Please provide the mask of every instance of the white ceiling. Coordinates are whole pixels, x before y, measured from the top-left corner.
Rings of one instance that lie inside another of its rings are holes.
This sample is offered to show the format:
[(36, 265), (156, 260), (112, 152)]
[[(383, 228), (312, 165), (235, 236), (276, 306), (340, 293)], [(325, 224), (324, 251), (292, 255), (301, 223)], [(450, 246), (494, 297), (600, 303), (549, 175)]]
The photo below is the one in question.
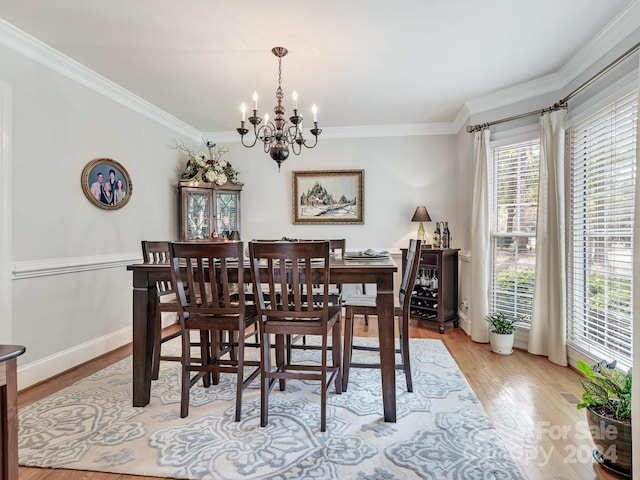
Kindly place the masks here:
[(270, 51), (273, 46), (285, 46), (290, 52), (283, 60), (283, 87), (288, 115), (291, 111), (291, 91), (298, 91), (301, 114), (311, 121), (310, 105), (318, 104), (320, 127), (328, 127), (453, 122), (465, 102), (554, 73), (617, 18), (639, 0), (547, 0), (525, 1), (503, 0), (326, 0), (313, 2), (301, 0), (256, 1), (247, 0), (0, 0), (0, 17), (6, 21), (199, 130), (206, 132), (231, 132), (238, 126), (242, 101), (250, 105), (254, 89), (259, 95), (259, 114), (272, 113), (277, 85), (277, 59)]

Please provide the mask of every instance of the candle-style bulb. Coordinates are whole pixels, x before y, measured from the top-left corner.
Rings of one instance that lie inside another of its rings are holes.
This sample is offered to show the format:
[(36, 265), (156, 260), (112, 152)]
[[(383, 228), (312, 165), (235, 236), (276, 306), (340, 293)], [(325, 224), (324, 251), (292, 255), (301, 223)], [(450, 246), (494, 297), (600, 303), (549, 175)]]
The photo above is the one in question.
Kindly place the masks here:
[(246, 107), (246, 106), (243, 102), (241, 106), (242, 118), (243, 123), (245, 121)]
[(253, 94), (254, 110), (257, 110), (257, 104), (258, 96), (256, 91), (255, 90)]
[(296, 92), (294, 90), (292, 94), (293, 104), (293, 108), (296, 109), (297, 109), (297, 102), (298, 96)]
[(318, 110), (316, 104), (313, 104), (312, 108), (313, 116), (313, 121), (316, 122), (317, 122), (317, 112)]

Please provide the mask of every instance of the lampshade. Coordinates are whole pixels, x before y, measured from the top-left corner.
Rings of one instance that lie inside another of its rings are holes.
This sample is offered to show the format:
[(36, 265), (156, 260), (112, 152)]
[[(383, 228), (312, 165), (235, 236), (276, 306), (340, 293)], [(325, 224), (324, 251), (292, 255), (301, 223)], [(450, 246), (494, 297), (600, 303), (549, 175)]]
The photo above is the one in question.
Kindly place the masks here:
[(425, 206), (418, 206), (415, 211), (413, 216), (411, 220), (413, 222), (429, 222), (432, 220), (431, 219), (427, 210)]

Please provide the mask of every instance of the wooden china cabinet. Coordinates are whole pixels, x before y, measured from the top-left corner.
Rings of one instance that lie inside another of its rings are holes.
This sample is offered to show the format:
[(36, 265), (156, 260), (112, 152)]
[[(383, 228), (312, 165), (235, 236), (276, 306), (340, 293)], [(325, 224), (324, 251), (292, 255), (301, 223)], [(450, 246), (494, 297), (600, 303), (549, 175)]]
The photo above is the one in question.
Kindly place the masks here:
[[(445, 332), (445, 323), (452, 322), (455, 328), (459, 327), (458, 310), (458, 249), (446, 249), (422, 247), (417, 279), (411, 294), (410, 318), (438, 322), (440, 334)], [(402, 248), (402, 263), (403, 273), (406, 266), (407, 248)]]
[(215, 183), (180, 181), (178, 185), (179, 211), (179, 237), (182, 241), (210, 239), (215, 231), (220, 236), (226, 235), (230, 237), (233, 232), (237, 232), (239, 237), (241, 229), (240, 224), (240, 197), (242, 186), (230, 183), (220, 186)]

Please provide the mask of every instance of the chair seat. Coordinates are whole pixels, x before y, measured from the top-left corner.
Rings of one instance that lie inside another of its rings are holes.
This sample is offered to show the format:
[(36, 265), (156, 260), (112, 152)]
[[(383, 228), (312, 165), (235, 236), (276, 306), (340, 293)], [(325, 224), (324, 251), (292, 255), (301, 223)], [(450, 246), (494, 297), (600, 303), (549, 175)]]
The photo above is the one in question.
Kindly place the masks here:
[(159, 295), (159, 305), (162, 312), (177, 312), (179, 308), (178, 301), (174, 293), (172, 292), (167, 292), (167, 294)]
[(343, 306), (365, 306), (376, 307), (376, 296), (372, 295), (364, 295), (354, 294), (356, 295), (351, 295), (344, 297), (342, 302)]

